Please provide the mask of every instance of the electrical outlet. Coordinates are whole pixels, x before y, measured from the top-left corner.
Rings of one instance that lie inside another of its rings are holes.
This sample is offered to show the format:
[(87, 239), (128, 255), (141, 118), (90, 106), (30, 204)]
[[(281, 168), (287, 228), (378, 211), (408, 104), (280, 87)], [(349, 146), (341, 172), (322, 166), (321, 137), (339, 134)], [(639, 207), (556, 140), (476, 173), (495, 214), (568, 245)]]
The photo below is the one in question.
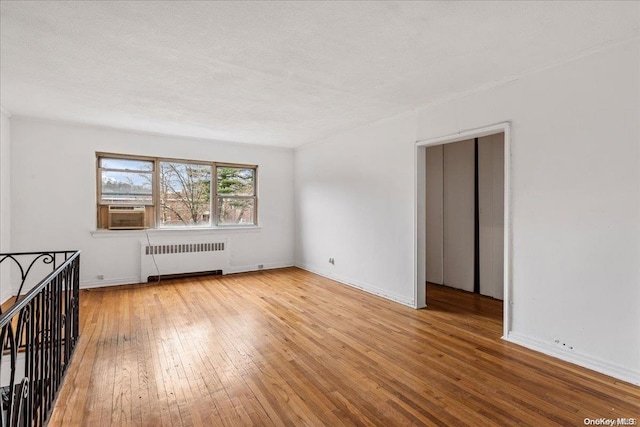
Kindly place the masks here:
[(561, 342), (558, 338), (554, 339), (554, 343), (557, 345), (566, 349), (573, 350), (574, 348), (573, 346), (566, 344), (568, 343)]
[(264, 265), (263, 264), (259, 264), (258, 267), (258, 269), (263, 269), (264, 267)]
[(98, 276), (97, 274), (97, 279), (100, 280), (104, 280), (104, 275), (100, 274)]
[(333, 265), (335, 265), (335, 261), (334, 258), (329, 258), (329, 263)]

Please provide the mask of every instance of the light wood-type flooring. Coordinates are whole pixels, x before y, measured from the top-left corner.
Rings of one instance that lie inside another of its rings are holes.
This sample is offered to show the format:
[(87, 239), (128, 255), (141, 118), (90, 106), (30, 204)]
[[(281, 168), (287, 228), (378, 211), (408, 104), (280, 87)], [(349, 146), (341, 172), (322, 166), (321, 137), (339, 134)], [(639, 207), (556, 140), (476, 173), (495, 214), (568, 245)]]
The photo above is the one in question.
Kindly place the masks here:
[(438, 286), (428, 287), (428, 309), (415, 310), (295, 268), (276, 270), (81, 291), (81, 337), (51, 418), (49, 426), (239, 426), (243, 425), (266, 426), (391, 426), (414, 425), (453, 426), (583, 426), (585, 418), (640, 418), (640, 388), (500, 340), (502, 302)]

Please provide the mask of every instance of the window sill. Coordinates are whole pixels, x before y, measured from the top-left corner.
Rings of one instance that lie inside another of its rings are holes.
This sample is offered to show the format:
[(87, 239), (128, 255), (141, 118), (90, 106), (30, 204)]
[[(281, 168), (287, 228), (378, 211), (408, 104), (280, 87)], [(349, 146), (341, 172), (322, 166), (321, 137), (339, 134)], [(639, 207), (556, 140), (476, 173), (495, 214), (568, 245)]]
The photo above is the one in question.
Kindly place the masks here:
[(176, 228), (154, 229), (130, 230), (117, 230), (99, 229), (90, 231), (92, 237), (97, 238), (137, 237), (142, 237), (147, 235), (154, 236), (162, 236), (186, 234), (187, 235), (216, 235), (228, 233), (234, 234), (247, 233), (256, 233), (261, 230), (262, 226), (229, 226), (225, 227), (191, 228)]

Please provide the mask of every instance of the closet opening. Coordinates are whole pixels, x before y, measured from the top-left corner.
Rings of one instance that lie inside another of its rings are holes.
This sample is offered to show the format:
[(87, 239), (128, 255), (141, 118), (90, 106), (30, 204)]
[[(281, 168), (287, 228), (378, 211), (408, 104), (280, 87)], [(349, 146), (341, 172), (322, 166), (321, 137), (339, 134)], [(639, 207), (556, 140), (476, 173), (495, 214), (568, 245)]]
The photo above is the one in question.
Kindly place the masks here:
[(503, 337), (508, 333), (511, 318), (510, 295), (509, 158), (509, 123), (504, 123), (485, 128), (427, 141), (420, 141), (416, 144), (417, 182), (416, 273), (416, 307), (421, 308), (432, 304), (462, 313), (483, 315), (483, 309), (489, 317), (496, 317), (502, 321)]

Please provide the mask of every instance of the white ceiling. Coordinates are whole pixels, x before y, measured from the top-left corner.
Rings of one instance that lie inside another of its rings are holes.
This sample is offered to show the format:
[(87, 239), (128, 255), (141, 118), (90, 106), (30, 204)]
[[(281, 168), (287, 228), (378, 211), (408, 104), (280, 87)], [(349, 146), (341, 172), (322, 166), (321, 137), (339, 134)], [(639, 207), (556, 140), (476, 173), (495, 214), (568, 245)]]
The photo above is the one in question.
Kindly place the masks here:
[(0, 1), (0, 105), (13, 114), (167, 134), (290, 147), (300, 146), (334, 133), (391, 116), (430, 103), (513, 78), (639, 34), (639, 2), (184, 2), (172, 1), (72, 2)]

